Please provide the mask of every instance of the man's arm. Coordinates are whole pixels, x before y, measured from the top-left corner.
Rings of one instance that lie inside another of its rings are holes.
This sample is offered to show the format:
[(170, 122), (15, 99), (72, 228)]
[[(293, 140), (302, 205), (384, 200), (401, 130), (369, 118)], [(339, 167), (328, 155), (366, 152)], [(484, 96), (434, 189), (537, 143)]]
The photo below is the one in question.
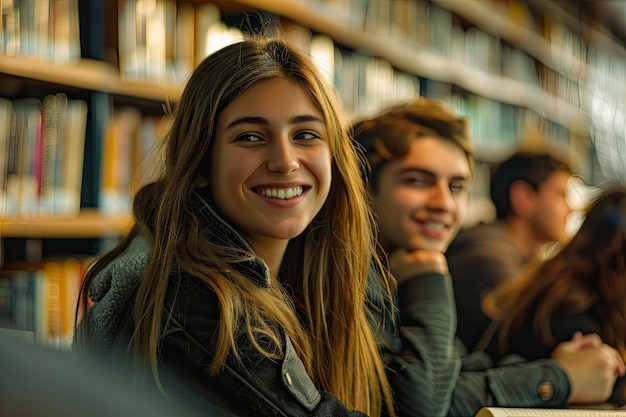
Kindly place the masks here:
[(564, 405), (570, 394), (570, 384), (566, 373), (555, 361), (547, 359), (497, 367), (481, 371), (462, 371), (455, 388), (449, 415), (451, 417), (465, 417), (475, 415), (481, 407), (489, 406), (512, 407), (551, 407)]
[(394, 396), (399, 416), (445, 416), (450, 405), (452, 394), (460, 368), (460, 357), (454, 345), (455, 321), (455, 311), (450, 279), (447, 274), (429, 273), (414, 276), (403, 281), (398, 288), (397, 306), (399, 318), (399, 327), (386, 326), (386, 332), (388, 347), (384, 352), (385, 361), (388, 367), (388, 378), (394, 392)]

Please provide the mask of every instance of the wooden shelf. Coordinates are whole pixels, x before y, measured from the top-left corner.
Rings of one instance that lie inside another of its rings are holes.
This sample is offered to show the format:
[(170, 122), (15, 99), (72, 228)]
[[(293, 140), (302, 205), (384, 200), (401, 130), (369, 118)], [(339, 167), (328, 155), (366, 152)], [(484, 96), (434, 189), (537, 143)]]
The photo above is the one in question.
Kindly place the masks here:
[[(327, 34), (338, 44), (385, 59), (400, 71), (456, 85), (477, 95), (497, 101), (530, 109), (547, 118), (580, 133), (585, 133), (585, 119), (580, 108), (553, 95), (536, 85), (476, 69), (463, 63), (456, 62), (427, 49), (395, 43), (383, 37), (363, 32), (358, 26), (353, 28), (342, 19), (319, 11), (314, 5), (294, 0), (237, 0), (238, 3), (272, 12), (288, 18), (315, 31)], [(480, 2), (472, 1), (472, 12), (485, 10), (485, 6), (480, 6)], [(503, 29), (500, 19), (493, 29), (499, 31)], [(444, 7), (452, 8), (448, 2), (437, 2)], [(541, 54), (545, 55), (542, 43)], [(520, 36), (517, 31), (511, 35)], [(526, 35), (527, 30), (521, 34)], [(467, 11), (463, 14), (469, 15)]]
[[(439, 81), (454, 84), (475, 94), (497, 101), (531, 109), (550, 120), (571, 128), (584, 130), (584, 118), (579, 108), (549, 93), (537, 86), (473, 68), (463, 63), (457, 63), (430, 50), (394, 43), (384, 37), (362, 32), (362, 28), (353, 28), (346, 24), (345, 20), (319, 11), (314, 5), (293, 0), (236, 0), (239, 4), (272, 12), (288, 18), (313, 30), (331, 36), (336, 43), (388, 60), (400, 71)], [(136, 82), (130, 83), (122, 81), (117, 69), (106, 63), (84, 59), (70, 65), (59, 65), (30, 58), (0, 56), (0, 72), (17, 76), (109, 93), (167, 102), (175, 101), (182, 91), (182, 85), (164, 85), (152, 82)], [(506, 39), (526, 40), (521, 45), (538, 59), (556, 67), (548, 52), (550, 48), (539, 37), (520, 27), (511, 28), (509, 22), (490, 11), (489, 18), (489, 30)], [(480, 20), (481, 25), (486, 24), (485, 19), (479, 19), (479, 15), (487, 9), (477, 1), (471, 1), (468, 8), (455, 6), (455, 2), (437, 1), (440, 5), (475, 21)]]
[(502, 39), (531, 56), (568, 79), (579, 82), (580, 77), (586, 69), (586, 64), (583, 60), (570, 57), (559, 47), (555, 45), (539, 34), (508, 18), (500, 12), (494, 9), (494, 5), (481, 0), (466, 0), (462, 2), (454, 0), (431, 0), (436, 4), (470, 21), (487, 33)]
[(10, 219), (4, 218), (0, 220), (0, 238), (95, 238), (121, 235), (127, 232), (132, 225), (132, 219), (130, 215), (106, 216), (95, 210), (83, 210), (78, 217), (39, 217)]
[(103, 62), (85, 59), (80, 60), (73, 64), (61, 65), (33, 58), (15, 57), (0, 55), (0, 73), (6, 74), (48, 82), (102, 92), (158, 101), (175, 101), (182, 91), (182, 87), (171, 85), (164, 85), (146, 82), (125, 82), (121, 80), (117, 69)]

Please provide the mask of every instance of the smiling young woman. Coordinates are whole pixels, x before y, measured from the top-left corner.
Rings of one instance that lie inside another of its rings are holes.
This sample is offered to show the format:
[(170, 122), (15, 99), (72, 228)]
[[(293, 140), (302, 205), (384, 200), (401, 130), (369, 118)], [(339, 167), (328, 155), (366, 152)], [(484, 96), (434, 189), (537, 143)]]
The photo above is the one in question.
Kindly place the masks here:
[[(237, 415), (342, 416), (366, 414), (373, 416), (394, 410), (376, 335), (369, 321), (365, 293), (372, 260), (377, 261), (372, 217), (360, 175), (360, 161), (350, 140), (334, 92), (307, 57), (279, 39), (250, 39), (225, 47), (203, 60), (191, 77), (172, 116), (172, 125), (164, 143), (163, 166), (160, 178), (136, 192), (133, 208), (136, 223), (126, 239), (96, 262), (87, 275), (81, 293), (85, 317), (76, 329), (75, 348), (112, 356), (118, 351), (141, 371), (149, 370), (160, 389), (178, 398), (188, 389), (235, 411)], [(368, 279), (379, 279), (383, 289), (389, 288), (385, 274)]]

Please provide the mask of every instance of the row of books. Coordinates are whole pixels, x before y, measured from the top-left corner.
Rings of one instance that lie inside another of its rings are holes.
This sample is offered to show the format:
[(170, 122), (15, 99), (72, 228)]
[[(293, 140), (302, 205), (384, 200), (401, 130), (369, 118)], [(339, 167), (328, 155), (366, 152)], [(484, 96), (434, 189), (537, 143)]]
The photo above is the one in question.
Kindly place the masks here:
[(26, 98), (11, 100), (0, 98), (0, 215), (11, 217), (23, 216), (27, 217), (41, 214), (60, 215), (73, 215), (79, 212), (82, 185), (87, 106), (83, 100), (68, 99), (64, 93), (48, 95), (42, 99)]
[(531, 109), (499, 102), (458, 90), (447, 84), (428, 80), (424, 82), (426, 95), (441, 100), (457, 113), (466, 116), (469, 121), (470, 131), (475, 148), (475, 157), (480, 161), (496, 163), (519, 147), (522, 141), (529, 137), (534, 137), (563, 148), (568, 148), (573, 145), (571, 132), (568, 128), (552, 121)]
[(120, 75), (125, 81), (146, 80), (154, 82), (175, 83), (180, 84), (188, 77), (190, 73), (205, 56), (224, 45), (242, 38), (242, 33), (239, 29), (228, 27), (221, 19), (221, 12), (218, 6), (212, 3), (203, 3), (199, 4), (181, 3), (171, 0), (120, 0), (120, 5), (118, 26)]
[(144, 117), (136, 107), (118, 107), (105, 125), (101, 148), (96, 150), (98, 160), (85, 166), (85, 153), (87, 106), (83, 100), (69, 99), (63, 93), (46, 96), (42, 99), (30, 98), (11, 100), (0, 98), (0, 216), (6, 218), (42, 216), (77, 216), (81, 209), (81, 195), (83, 178), (96, 176), (94, 183), (99, 184), (98, 207), (106, 214), (126, 214), (130, 212), (130, 197), (134, 189), (154, 177), (158, 165), (153, 163), (157, 155), (159, 138), (163, 136), (166, 123), (163, 117)]
[[(348, 11), (353, 20), (363, 16), (367, 18), (360, 24), (354, 23), (355, 27), (369, 34), (379, 31), (381, 27), (396, 28), (419, 27), (422, 39), (413, 39), (405, 34), (396, 39), (389, 38), (389, 43), (406, 43), (408, 52), (415, 48), (434, 51), (450, 59), (449, 65), (461, 65), (519, 80), (529, 85), (539, 87), (579, 108), (582, 95), (578, 77), (573, 79), (546, 68), (538, 73), (535, 60), (528, 54), (503, 42), (497, 37), (475, 27), (461, 28), (450, 11), (426, 1), (411, 2), (390, 0), (362, 1), (318, 0), (319, 9), (308, 6), (310, 12), (330, 21), (350, 21), (337, 10)], [(121, 0), (119, 4), (119, 18), (118, 27), (120, 76), (127, 81), (146, 80), (157, 82), (181, 84), (200, 60), (217, 48), (241, 38), (241, 30), (225, 25), (220, 7), (210, 2), (202, 3), (177, 2), (173, 0)], [(297, 42), (317, 60), (337, 86), (349, 112), (354, 115), (369, 115), (395, 99), (419, 94), (419, 69), (410, 74), (396, 69), (396, 64), (368, 53), (361, 53), (335, 44), (332, 37), (314, 34), (310, 29), (282, 18), (280, 22), (286, 36)], [(76, 0), (26, 0), (18, 2), (6, 0), (2, 5), (6, 21), (10, 21), (11, 14), (22, 17), (35, 14), (44, 16), (44, 10), (48, 11), (47, 19), (39, 19), (49, 25), (54, 25), (54, 16), (61, 15), (56, 9), (73, 10)], [(554, 25), (554, 41), (563, 44), (561, 59), (566, 61), (569, 53), (573, 62), (579, 62), (579, 55), (584, 45), (562, 26)], [(29, 36), (23, 34), (17, 38), (26, 46)], [(449, 71), (442, 71), (442, 78), (450, 77)], [(436, 74), (428, 73), (423, 78), (436, 78)], [(4, 34), (11, 25), (5, 24), (1, 29)], [(556, 122), (567, 125), (568, 117)], [(472, 89), (466, 81), (460, 86)], [(377, 34), (382, 40), (388, 37), (384, 34)], [(380, 21), (390, 21), (388, 25), (381, 25)], [(56, 45), (53, 37), (48, 45)], [(415, 59), (421, 60), (422, 54), (417, 54)], [(268, 18), (268, 26), (275, 23)], [(479, 87), (478, 95), (484, 95)], [(72, 15), (73, 23), (78, 17)], [(48, 27), (48, 33), (54, 32)]]
[[(138, 0), (122, 2), (119, 24), (120, 54), (120, 73), (125, 81), (146, 80), (157, 82), (183, 83), (200, 61), (217, 49), (243, 38), (242, 30), (223, 23), (221, 9), (213, 3), (191, 4), (172, 1)], [(345, 107), (351, 117), (360, 117), (378, 112), (389, 104), (401, 99), (409, 99), (419, 95), (419, 79), (416, 75), (396, 70), (388, 60), (340, 48), (329, 35), (315, 34), (299, 25), (283, 21), (282, 29), (286, 38), (309, 53), (314, 61), (331, 82), (336, 86)]]
[(78, 294), (85, 268), (86, 262), (73, 258), (47, 261), (38, 267), (25, 270), (0, 270), (0, 327), (3, 333), (11, 333), (23, 339), (33, 343), (67, 349), (71, 346), (78, 302)]
[[(133, 81), (139, 79), (182, 83), (197, 64), (210, 53), (219, 48), (242, 38), (244, 34), (238, 28), (230, 27), (223, 22), (220, 8), (214, 4), (206, 3), (196, 5), (169, 1), (156, 2), (147, 0), (125, 2), (120, 14), (119, 39), (126, 39), (120, 45), (120, 73), (126, 81)], [(315, 34), (299, 25), (282, 21), (282, 29), (286, 38), (309, 53), (322, 71), (337, 88), (346, 108), (351, 116), (360, 117), (373, 114), (395, 101), (415, 97), (420, 93), (418, 76), (397, 70), (389, 60), (340, 47), (329, 35)], [(176, 43), (164, 42), (165, 38), (176, 39)]]
[[(453, 12), (426, 1), (347, 1), (318, 0), (319, 8), (309, 7), (310, 14), (345, 28), (346, 21), (355, 30), (388, 42), (395, 55), (407, 53), (407, 63), (412, 60), (425, 61), (434, 53), (439, 57), (434, 64), (448, 66), (443, 72), (421, 68), (398, 70), (398, 63), (336, 43), (330, 35), (322, 35), (289, 19), (268, 20), (266, 27), (277, 24), (287, 38), (318, 59), (321, 51), (323, 68), (328, 71), (345, 99), (348, 109), (355, 114), (368, 114), (374, 102), (385, 106), (387, 92), (402, 92), (406, 95), (419, 91), (415, 87), (418, 76), (454, 83), (451, 67), (460, 66), (476, 71), (488, 80), (490, 76), (503, 77), (545, 90), (575, 107), (580, 106), (581, 86), (580, 67), (573, 74), (557, 71), (543, 65), (538, 72), (538, 63), (531, 55), (504, 42), (499, 37), (475, 27), (463, 27), (456, 23)], [(119, 39), (120, 73), (126, 81), (144, 80), (181, 84), (200, 61), (208, 54), (227, 43), (233, 42), (243, 37), (241, 29), (224, 24), (222, 11), (217, 5), (210, 3), (192, 4), (173, 1), (137, 0), (122, 2), (119, 18)], [(571, 55), (569, 68), (580, 62), (584, 44), (573, 42), (571, 31), (555, 24), (555, 40), (564, 43), (560, 59), (567, 61), (567, 54)], [(386, 92), (374, 97), (359, 86)], [(415, 39), (402, 28), (418, 31), (421, 39)], [(241, 17), (241, 27), (245, 28), (245, 18)], [(381, 28), (388, 28), (387, 33), (380, 33)], [(475, 79), (476, 85), (485, 82)], [(364, 22), (354, 22), (362, 17)]]
[[(506, 2), (495, 0), (467, 0), (463, 2), (453, 2), (442, 0), (419, 0), (415, 1), (395, 0), (310, 0), (311, 5), (323, 16), (334, 21), (340, 20), (356, 29), (361, 29), (382, 38), (416, 47), (432, 48), (454, 59), (454, 54), (461, 52), (455, 44), (461, 39), (469, 48), (467, 58), (471, 59), (475, 51), (484, 59), (479, 65), (491, 71), (499, 72), (500, 67), (499, 58), (500, 40), (516, 40), (519, 49), (530, 51), (537, 60), (549, 61), (551, 68), (565, 75), (575, 77), (579, 75), (581, 62), (585, 60), (586, 48), (584, 39), (564, 24), (562, 19), (536, 19), (536, 13), (531, 10), (529, 4), (520, 1)], [(553, 56), (545, 60), (545, 48), (550, 49)], [(542, 45), (528, 45), (535, 40), (540, 40)], [(460, 33), (467, 35), (454, 40), (455, 35)], [(488, 28), (489, 33), (485, 32), (482, 27)], [(502, 23), (508, 28), (501, 28)]]
[[(546, 20), (541, 29), (544, 43), (554, 48), (552, 62), (558, 61), (558, 70), (540, 64), (532, 55), (541, 55), (516, 48), (505, 42), (498, 35), (467, 24), (461, 25), (456, 15), (458, 10), (443, 3), (424, 1), (378, 0), (313, 0), (304, 7), (311, 16), (343, 27), (347, 24), (357, 30), (394, 44), (405, 44), (406, 48), (397, 51), (433, 51), (443, 56), (450, 66), (462, 65), (489, 74), (510, 78), (545, 90), (575, 107), (579, 107), (581, 98), (585, 93), (580, 83), (584, 81), (587, 47), (583, 39), (562, 24)], [(224, 44), (242, 38), (241, 30), (225, 25), (220, 7), (212, 2), (192, 3), (169, 0), (120, 0), (118, 28), (120, 74), (125, 81), (146, 80), (157, 82), (181, 84), (201, 59)], [(0, 54), (45, 56), (59, 62), (79, 58), (77, 0), (4, 0), (2, 4), (2, 17), (0, 25)], [(493, 4), (496, 14), (526, 28), (529, 34), (537, 32), (539, 28), (524, 5), (515, 7)], [(376, 58), (370, 53), (362, 53), (335, 47), (335, 61), (372, 61), (374, 67), (395, 67), (398, 63)], [(360, 64), (347, 64), (333, 74), (338, 84), (344, 86), (363, 84), (359, 79), (365, 77)], [(303, 47), (315, 55), (313, 31), (280, 17), (277, 24), (284, 25), (286, 35), (296, 32), (302, 39)], [(421, 69), (417, 69), (410, 75), (397, 71), (393, 72), (395, 89), (403, 91), (408, 84), (411, 93), (415, 74), (437, 79), (436, 70), (420, 75)], [(357, 103), (347, 107), (358, 115), (373, 102), (368, 94), (361, 94)], [(389, 91), (385, 70), (378, 82), (378, 90)], [(348, 103), (355, 102), (352, 88), (343, 93)], [(267, 17), (269, 26), (277, 22)], [(415, 59), (422, 60), (422, 54), (417, 53)], [(240, 26), (246, 27), (243, 16)]]
[(144, 117), (138, 109), (133, 107), (123, 107), (117, 109), (105, 127), (101, 152), (100, 171), (100, 183), (98, 201), (99, 210), (106, 215), (128, 214), (131, 210), (131, 197), (137, 189), (151, 180), (158, 174), (160, 150), (159, 146), (167, 128), (167, 119), (163, 117)]
[(33, 57), (61, 64), (66, 64), (80, 59), (80, 44), (78, 0), (2, 0), (0, 4), (0, 54), (12, 56), (22, 56)]

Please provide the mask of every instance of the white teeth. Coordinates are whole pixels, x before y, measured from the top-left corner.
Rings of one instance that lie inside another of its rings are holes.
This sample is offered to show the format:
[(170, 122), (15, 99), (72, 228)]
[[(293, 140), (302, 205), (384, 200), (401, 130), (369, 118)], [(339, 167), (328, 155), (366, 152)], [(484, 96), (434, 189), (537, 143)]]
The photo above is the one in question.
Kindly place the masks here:
[(429, 228), (436, 230), (442, 230), (445, 228), (444, 224), (440, 223), (428, 222), (424, 222), (425, 226), (426, 226)]
[(259, 190), (259, 194), (270, 197), (284, 200), (293, 198), (302, 194), (303, 190), (303, 186), (296, 186), (296, 187), (276, 189), (263, 189)]

